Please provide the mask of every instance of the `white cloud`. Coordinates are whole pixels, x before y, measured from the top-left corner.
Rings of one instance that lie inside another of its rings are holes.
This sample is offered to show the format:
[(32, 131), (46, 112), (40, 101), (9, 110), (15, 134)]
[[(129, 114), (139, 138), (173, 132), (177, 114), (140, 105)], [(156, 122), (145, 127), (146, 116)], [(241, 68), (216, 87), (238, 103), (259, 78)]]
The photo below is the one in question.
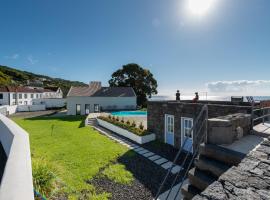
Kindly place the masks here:
[(219, 94), (226, 95), (230, 94), (239, 95), (253, 95), (251, 96), (260, 95), (270, 95), (270, 80), (252, 80), (254, 81), (248, 80), (238, 80), (234, 81), (223, 81), (211, 82), (206, 84), (209, 92), (215, 94)]
[(19, 54), (16, 53), (10, 56), (5, 56), (6, 59), (10, 59), (15, 60), (19, 58)]
[(35, 60), (32, 55), (29, 55), (27, 58), (27, 59), (29, 62), (29, 63), (33, 65), (37, 63), (38, 61), (39, 60)]

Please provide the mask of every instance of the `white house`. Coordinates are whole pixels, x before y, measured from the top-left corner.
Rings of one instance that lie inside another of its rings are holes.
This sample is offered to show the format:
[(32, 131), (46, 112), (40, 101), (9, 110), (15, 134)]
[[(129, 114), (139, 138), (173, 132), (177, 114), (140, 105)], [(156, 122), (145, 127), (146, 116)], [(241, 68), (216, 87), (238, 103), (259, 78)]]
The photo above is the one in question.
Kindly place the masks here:
[(36, 88), (17, 86), (19, 87), (11, 86), (3, 86), (5, 87), (0, 87), (0, 106), (3, 105), (32, 105), (34, 99), (40, 99), (45, 98), (43, 99), (54, 98), (62, 98), (63, 96), (62, 90), (59, 88), (53, 90), (48, 88), (42, 89), (44, 88)]
[(60, 87), (45, 87), (42, 94), (42, 98), (48, 99), (59, 98), (63, 98), (63, 93)]
[(83, 87), (71, 87), (67, 95), (67, 115), (84, 115), (93, 112), (107, 111), (114, 110), (132, 110), (136, 109), (137, 105), (137, 98), (133, 88), (129, 87), (102, 87), (100, 82), (90, 82), (89, 86)]

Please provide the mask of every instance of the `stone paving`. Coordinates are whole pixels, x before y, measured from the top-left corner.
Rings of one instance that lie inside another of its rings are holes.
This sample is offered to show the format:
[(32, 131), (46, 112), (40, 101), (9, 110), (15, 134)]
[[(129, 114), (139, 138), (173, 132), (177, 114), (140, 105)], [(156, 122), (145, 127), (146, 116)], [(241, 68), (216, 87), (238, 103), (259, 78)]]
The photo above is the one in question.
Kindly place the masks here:
[[(96, 126), (91, 126), (95, 129), (106, 136), (115, 141), (118, 142), (123, 145), (130, 149), (134, 150), (137, 153), (143, 156), (151, 161), (155, 163), (166, 170), (170, 170), (168, 169), (172, 166), (172, 162), (152, 152), (151, 152), (144, 148), (118, 136), (115, 134), (111, 133), (111, 132), (104, 129)], [(182, 168), (178, 165), (176, 165), (172, 168), (171, 173), (175, 174), (182, 170)]]
[(232, 199), (234, 200), (238, 199), (245, 200), (243, 199), (258, 200), (270, 200), (270, 139), (270, 138), (266, 139), (245, 157), (240, 164), (236, 168), (235, 166), (231, 168), (222, 175), (221, 175), (219, 179), (206, 188), (201, 194), (194, 197), (193, 200), (211, 200), (209, 199), (222, 200)]

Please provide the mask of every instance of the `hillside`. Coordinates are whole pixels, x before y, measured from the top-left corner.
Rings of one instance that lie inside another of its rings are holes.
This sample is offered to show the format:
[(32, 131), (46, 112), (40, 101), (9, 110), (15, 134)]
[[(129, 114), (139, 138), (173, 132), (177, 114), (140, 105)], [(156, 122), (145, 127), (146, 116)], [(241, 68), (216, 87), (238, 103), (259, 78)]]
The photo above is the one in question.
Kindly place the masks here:
[(27, 85), (45, 87), (56, 87), (56, 86), (61, 88), (65, 97), (71, 85), (72, 86), (85, 86), (86, 84), (82, 82), (76, 81), (72, 81), (59, 78), (54, 78), (47, 76), (19, 70), (5, 66), (0, 65), (0, 85), (18, 85), (25, 86)]

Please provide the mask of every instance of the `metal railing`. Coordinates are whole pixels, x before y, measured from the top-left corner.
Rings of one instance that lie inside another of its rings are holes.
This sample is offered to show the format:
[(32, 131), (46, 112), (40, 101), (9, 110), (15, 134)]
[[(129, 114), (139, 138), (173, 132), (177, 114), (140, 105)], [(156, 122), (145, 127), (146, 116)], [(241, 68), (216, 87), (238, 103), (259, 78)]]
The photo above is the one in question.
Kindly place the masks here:
[[(171, 184), (167, 194), (165, 200), (168, 200), (168, 198), (175, 200), (177, 197), (186, 178), (186, 177), (199, 150), (199, 146), (202, 142), (207, 141), (207, 131), (208, 111), (208, 106), (206, 105), (205, 104), (199, 114), (194, 121), (192, 128), (189, 131), (189, 135), (193, 132), (195, 132), (196, 136), (193, 140), (197, 143), (194, 150), (193, 151), (192, 157), (190, 160), (188, 159), (191, 153), (192, 147), (193, 149), (193, 144), (189, 147), (188, 151), (184, 152), (186, 153), (184, 160), (181, 164), (181, 170), (182, 168), (183, 170), (186, 165), (187, 167), (185, 170), (184, 175), (181, 179), (179, 187), (179, 189), (175, 195), (174, 194), (174, 198), (171, 198), (170, 195), (179, 177), (182, 172), (182, 170), (179, 171), (176, 175)], [(172, 165), (168, 170), (164, 179), (162, 182), (154, 199), (156, 200), (158, 199), (160, 194), (166, 183), (173, 168), (175, 167), (180, 155), (185, 151), (183, 148), (187, 142), (188, 138), (186, 138), (183, 143), (183, 144), (177, 153), (177, 154), (174, 159)], [(203, 134), (200, 134), (202, 130), (203, 130)]]
[(260, 121), (258, 120), (262, 120), (263, 125), (265, 123), (265, 119), (269, 117), (270, 117), (270, 107), (258, 107), (260, 108), (255, 107), (254, 102), (252, 104), (252, 111), (251, 115), (252, 129), (253, 129), (255, 122)]

